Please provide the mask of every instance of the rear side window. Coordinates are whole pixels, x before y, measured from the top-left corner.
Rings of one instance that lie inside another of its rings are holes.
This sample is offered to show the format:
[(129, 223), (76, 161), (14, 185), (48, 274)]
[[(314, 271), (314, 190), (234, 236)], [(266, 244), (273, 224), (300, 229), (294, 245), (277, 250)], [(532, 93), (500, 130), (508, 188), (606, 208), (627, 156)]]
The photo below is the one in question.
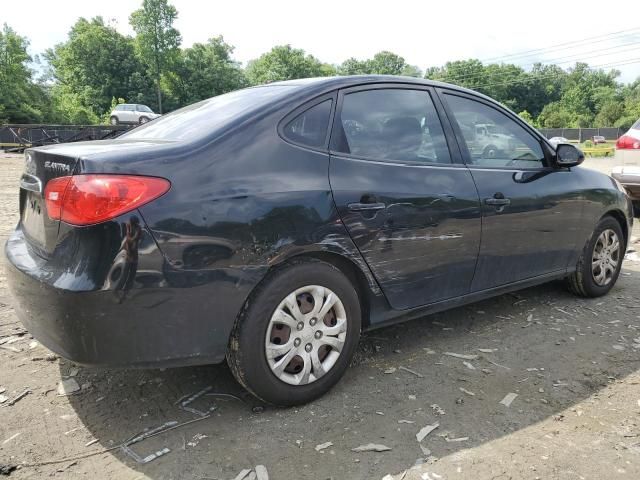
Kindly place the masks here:
[(346, 94), (344, 98), (338, 126), (342, 128), (342, 132), (337, 132), (338, 144), (335, 149), (355, 156), (379, 160), (393, 160), (423, 163), (452, 163), (440, 121), (429, 93), (423, 90), (397, 89), (376, 89)]
[(332, 100), (328, 99), (312, 107), (300, 114), (288, 123), (284, 128), (283, 133), (286, 138), (294, 143), (310, 147), (320, 147), (324, 146), (327, 134), (328, 127), (332, 103)]
[(120, 104), (115, 107), (116, 112), (117, 111), (121, 111), (125, 110), (125, 106), (122, 104)]

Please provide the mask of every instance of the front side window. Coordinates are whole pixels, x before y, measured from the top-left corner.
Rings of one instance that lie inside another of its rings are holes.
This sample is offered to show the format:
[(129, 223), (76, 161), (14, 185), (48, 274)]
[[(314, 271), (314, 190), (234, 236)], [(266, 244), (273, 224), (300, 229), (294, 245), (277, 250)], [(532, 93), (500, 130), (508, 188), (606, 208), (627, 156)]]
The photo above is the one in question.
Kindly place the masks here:
[(148, 107), (144, 105), (138, 105), (138, 111), (146, 113), (152, 113), (152, 110)]
[(445, 94), (445, 98), (461, 131), (465, 143), (471, 157), (471, 162), (479, 166), (491, 167), (540, 168), (544, 166), (544, 154), (539, 141), (519, 124), (501, 112), (482, 103), (455, 95)]
[(376, 89), (345, 94), (340, 115), (340, 125), (343, 131), (338, 133), (343, 137), (336, 149), (351, 155), (378, 160), (390, 160), (429, 163), (452, 163), (440, 121), (429, 93), (421, 90), (397, 89)]
[(310, 108), (297, 116), (286, 125), (283, 131), (285, 137), (296, 144), (312, 147), (321, 147), (325, 145), (332, 103), (332, 100), (328, 99)]

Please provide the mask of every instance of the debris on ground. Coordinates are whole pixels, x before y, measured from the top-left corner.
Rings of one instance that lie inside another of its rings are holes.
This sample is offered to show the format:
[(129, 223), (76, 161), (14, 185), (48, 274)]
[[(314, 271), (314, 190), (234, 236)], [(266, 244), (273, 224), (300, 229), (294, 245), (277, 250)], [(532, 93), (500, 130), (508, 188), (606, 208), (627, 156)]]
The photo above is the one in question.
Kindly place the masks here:
[(22, 432), (19, 432), (6, 439), (2, 442), (2, 445), (4, 445), (8, 443), (22, 434)]
[(517, 396), (518, 398), (518, 394), (514, 393), (511, 392), (506, 395), (499, 403), (506, 406), (508, 408)]
[(242, 480), (246, 478), (251, 472), (253, 470), (249, 469), (242, 469), (238, 474), (233, 480)]
[(357, 452), (370, 452), (368, 451), (381, 452), (393, 450), (391, 448), (381, 444), (377, 444), (369, 443), (370, 444), (362, 445), (352, 449), (352, 451)]
[(434, 411), (437, 415), (446, 415), (446, 413), (444, 409), (442, 408), (437, 404), (431, 404), (430, 406)]
[(69, 378), (60, 381), (58, 385), (57, 392), (57, 396), (66, 396), (75, 394), (81, 390), (80, 386), (74, 378)]
[(12, 406), (25, 397), (32, 392), (31, 391), (31, 390), (27, 388), (12, 399), (6, 402), (4, 405), (8, 407)]
[(471, 362), (463, 361), (463, 365), (467, 368), (471, 370), (476, 370), (476, 368), (473, 364), (469, 363)]
[(263, 465), (258, 465), (254, 468), (257, 478), (257, 480), (269, 480), (269, 477), (268, 472), (265, 466)]
[(440, 426), (439, 422), (423, 427), (416, 435), (416, 438), (418, 442), (422, 442), (423, 439)]
[(461, 354), (450, 352), (443, 352), (443, 355), (449, 356), (465, 360), (475, 360), (479, 358), (479, 356), (474, 354), (467, 355), (465, 354)]
[(331, 446), (333, 446), (333, 443), (329, 441), (315, 446), (315, 450), (319, 452)]
[(424, 378), (424, 375), (406, 367), (402, 366), (400, 366), (399, 369), (405, 371), (414, 375), (420, 378)]
[(398, 423), (401, 424), (413, 424), (416, 422), (414, 421), (413, 421), (401, 419), (402, 420), (398, 420)]
[(398, 370), (394, 367), (390, 367), (390, 368), (384, 370), (383, 374), (392, 374)]
[(483, 353), (493, 353), (497, 351), (499, 349), (492, 349), (482, 348), (478, 348), (477, 350)]
[(470, 396), (475, 396), (475, 393), (462, 387), (459, 387), (459, 390), (464, 393)]
[(17, 470), (17, 465), (9, 464), (0, 464), (0, 475), (2, 475), (9, 476), (13, 471)]

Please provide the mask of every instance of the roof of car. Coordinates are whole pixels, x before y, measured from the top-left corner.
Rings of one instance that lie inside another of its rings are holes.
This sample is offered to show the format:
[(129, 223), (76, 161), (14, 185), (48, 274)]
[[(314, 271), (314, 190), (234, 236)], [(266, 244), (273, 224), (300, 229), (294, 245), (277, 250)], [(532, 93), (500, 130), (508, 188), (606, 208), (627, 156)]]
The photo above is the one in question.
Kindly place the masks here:
[(380, 83), (411, 84), (451, 89), (470, 93), (484, 97), (489, 98), (482, 94), (462, 87), (438, 81), (406, 76), (384, 75), (351, 75), (349, 76), (317, 77), (280, 81), (267, 84), (267, 85), (298, 86), (308, 89), (319, 90), (325, 90), (340, 88), (345, 88), (353, 86)]

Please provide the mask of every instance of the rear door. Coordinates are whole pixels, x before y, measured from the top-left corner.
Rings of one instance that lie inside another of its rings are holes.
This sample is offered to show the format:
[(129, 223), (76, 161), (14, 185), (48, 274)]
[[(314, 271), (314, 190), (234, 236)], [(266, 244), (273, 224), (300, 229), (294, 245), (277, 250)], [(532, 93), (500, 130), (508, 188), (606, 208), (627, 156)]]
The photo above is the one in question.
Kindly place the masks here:
[[(482, 242), (478, 264), (471, 291), (478, 291), (518, 281), (565, 270), (579, 235), (583, 204), (582, 189), (570, 169), (556, 169), (551, 166), (540, 137), (511, 114), (493, 103), (475, 96), (444, 90), (440, 90), (448, 117), (457, 135), (462, 152), (477, 186), (482, 204), (483, 216)], [(486, 130), (486, 135), (480, 137), (477, 133), (479, 128)]]
[(430, 88), (392, 84), (351, 88), (340, 92), (331, 137), (330, 180), (335, 202), (345, 226), (374, 274), (389, 302), (395, 309), (407, 309), (468, 293), (476, 264), (481, 230), (479, 198), (470, 173), (462, 163), (458, 151), (449, 149), (447, 138), (453, 138), (448, 124), (441, 124), (441, 109)]

